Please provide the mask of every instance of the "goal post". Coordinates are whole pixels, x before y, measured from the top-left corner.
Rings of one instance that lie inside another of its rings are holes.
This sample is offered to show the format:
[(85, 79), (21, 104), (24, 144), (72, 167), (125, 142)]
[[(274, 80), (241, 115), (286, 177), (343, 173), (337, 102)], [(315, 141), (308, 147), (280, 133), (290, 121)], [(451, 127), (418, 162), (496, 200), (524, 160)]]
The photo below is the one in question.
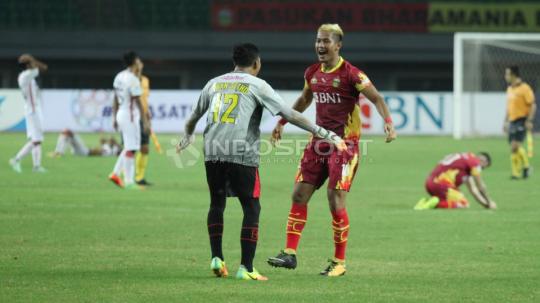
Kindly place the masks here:
[[(453, 71), (453, 137), (458, 140), (464, 136), (485, 135), (493, 135), (497, 126), (502, 132), (502, 124), (504, 113), (506, 84), (504, 80), (504, 71), (507, 66), (515, 65), (519, 67), (522, 79), (531, 85), (535, 92), (540, 88), (540, 34), (530, 33), (454, 33)], [(483, 111), (492, 115), (483, 117)], [(501, 124), (500, 128), (497, 123)]]

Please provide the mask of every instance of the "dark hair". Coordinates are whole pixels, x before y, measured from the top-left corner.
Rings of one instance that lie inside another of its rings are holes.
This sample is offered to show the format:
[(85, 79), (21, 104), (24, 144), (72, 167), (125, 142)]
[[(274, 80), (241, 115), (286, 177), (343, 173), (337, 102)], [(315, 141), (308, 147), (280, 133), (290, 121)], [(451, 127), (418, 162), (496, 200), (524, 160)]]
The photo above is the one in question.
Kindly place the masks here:
[(492, 163), (490, 155), (486, 152), (479, 152), (479, 155), (484, 156), (486, 159), (488, 163), (487, 167), (488, 165), (488, 167), (491, 166), (491, 162)]
[(519, 67), (515, 65), (511, 65), (513, 66), (506, 67), (510, 70), (511, 73), (517, 77), (520, 77), (520, 74)]
[(259, 50), (255, 44), (249, 43), (245, 43), (241, 44), (234, 45), (233, 52), (233, 61), (235, 66), (246, 67), (252, 66), (259, 56)]
[(138, 57), (138, 55), (133, 51), (129, 51), (123, 55), (123, 61), (126, 67), (132, 66), (135, 62)]

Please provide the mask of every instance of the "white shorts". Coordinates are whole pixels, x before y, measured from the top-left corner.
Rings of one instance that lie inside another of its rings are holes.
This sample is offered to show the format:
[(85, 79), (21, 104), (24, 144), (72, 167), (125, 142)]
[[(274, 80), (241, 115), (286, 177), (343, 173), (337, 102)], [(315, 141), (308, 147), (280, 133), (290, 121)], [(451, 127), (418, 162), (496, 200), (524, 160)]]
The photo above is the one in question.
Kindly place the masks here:
[(33, 142), (42, 142), (44, 137), (43, 134), (43, 118), (41, 113), (38, 112), (30, 114), (26, 114), (26, 124), (27, 138), (31, 140)]
[(119, 129), (122, 135), (124, 150), (131, 151), (136, 151), (140, 150), (140, 144), (141, 140), (140, 136), (141, 134), (139, 118), (135, 116), (133, 120), (129, 116), (118, 114), (117, 119)]

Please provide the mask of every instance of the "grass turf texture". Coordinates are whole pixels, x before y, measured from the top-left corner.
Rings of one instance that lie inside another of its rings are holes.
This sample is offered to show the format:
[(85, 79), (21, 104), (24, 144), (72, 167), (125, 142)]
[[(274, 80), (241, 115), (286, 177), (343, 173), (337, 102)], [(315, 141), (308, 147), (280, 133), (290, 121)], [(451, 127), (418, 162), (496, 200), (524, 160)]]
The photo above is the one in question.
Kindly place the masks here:
[[(31, 157), (24, 158), (22, 175), (12, 172), (6, 161), (24, 144), (24, 135), (1, 133), (0, 138), (0, 254), (0, 302), (242, 302), (331, 302), (538, 302), (540, 298), (540, 188), (537, 175), (526, 181), (510, 181), (508, 146), (503, 138), (471, 139), (456, 141), (442, 137), (402, 137), (390, 144), (384, 144), (382, 137), (375, 137), (362, 161), (348, 200), (351, 229), (347, 254), (348, 273), (343, 277), (332, 279), (317, 276), (333, 253), (331, 221), (324, 190), (317, 192), (310, 203), (308, 221), (299, 249), (299, 267), (294, 271), (270, 268), (264, 261), (284, 247), (285, 226), (298, 156), (264, 156), (260, 170), (262, 185), (260, 237), (255, 266), (271, 280), (265, 283), (213, 278), (209, 269), (210, 255), (206, 229), (206, 216), (209, 198), (202, 161), (198, 161), (195, 166), (177, 169), (171, 157), (152, 153), (146, 178), (156, 185), (143, 192), (122, 191), (106, 179), (114, 164), (115, 158), (82, 158), (69, 155), (60, 159), (44, 158), (43, 162), (49, 173), (31, 174)], [(484, 174), (488, 189), (500, 208), (495, 211), (484, 210), (473, 201), (470, 209), (453, 211), (412, 211), (415, 202), (424, 195), (423, 182), (430, 169), (447, 153), (466, 150), (491, 152), (494, 163)], [(225, 215), (224, 252), (231, 276), (236, 273), (240, 257), (239, 236), (241, 221), (241, 209), (237, 200), (229, 199)], [(53, 150), (57, 135), (47, 134), (43, 152)], [(97, 135), (82, 135), (89, 145), (96, 145)], [(172, 148), (169, 142), (172, 136), (160, 136), (165, 150)], [(534, 158), (531, 165), (540, 167), (538, 158)]]

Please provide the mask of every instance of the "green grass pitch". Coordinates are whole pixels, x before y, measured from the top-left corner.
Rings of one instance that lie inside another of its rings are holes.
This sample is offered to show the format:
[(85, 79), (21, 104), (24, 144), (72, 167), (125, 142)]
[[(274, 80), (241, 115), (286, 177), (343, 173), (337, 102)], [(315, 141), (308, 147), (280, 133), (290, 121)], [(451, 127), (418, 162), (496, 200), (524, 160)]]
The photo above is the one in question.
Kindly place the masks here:
[[(156, 185), (143, 192), (128, 192), (115, 187), (106, 178), (114, 163), (115, 158), (82, 158), (69, 155), (60, 159), (44, 158), (43, 164), (50, 171), (43, 175), (30, 173), (30, 156), (23, 161), (23, 174), (15, 174), (6, 163), (25, 141), (23, 133), (1, 133), (0, 138), (0, 293), (0, 302), (382, 302), (540, 302), (540, 177), (536, 175), (526, 181), (509, 181), (508, 145), (503, 138), (468, 139), (455, 141), (447, 137), (402, 137), (390, 144), (385, 144), (382, 137), (366, 137), (371, 140), (347, 200), (351, 226), (347, 256), (348, 273), (343, 277), (331, 279), (317, 276), (333, 253), (331, 222), (324, 189), (316, 193), (310, 204), (307, 225), (299, 247), (299, 267), (294, 271), (270, 268), (264, 261), (284, 247), (285, 226), (298, 156), (264, 156), (260, 170), (262, 185), (260, 237), (255, 266), (271, 280), (265, 283), (213, 278), (209, 269), (210, 254), (206, 231), (206, 216), (209, 200), (202, 160), (190, 167), (176, 168), (174, 158), (152, 152), (146, 177)], [(414, 203), (424, 195), (423, 182), (430, 169), (446, 154), (454, 151), (490, 151), (495, 164), (483, 173), (489, 191), (500, 208), (495, 211), (485, 210), (473, 201), (470, 209), (453, 211), (412, 211)], [(225, 216), (224, 253), (231, 275), (235, 274), (240, 258), (239, 237), (241, 221), (241, 209), (237, 200), (229, 199)], [(56, 140), (56, 134), (47, 134), (43, 152), (52, 150)], [(160, 136), (164, 149), (170, 149), (172, 136)], [(88, 145), (95, 145), (98, 135), (83, 135)], [(533, 158), (532, 165), (540, 168), (539, 158)], [(189, 153), (181, 160), (191, 160)], [(201, 147), (200, 135), (197, 148)]]

